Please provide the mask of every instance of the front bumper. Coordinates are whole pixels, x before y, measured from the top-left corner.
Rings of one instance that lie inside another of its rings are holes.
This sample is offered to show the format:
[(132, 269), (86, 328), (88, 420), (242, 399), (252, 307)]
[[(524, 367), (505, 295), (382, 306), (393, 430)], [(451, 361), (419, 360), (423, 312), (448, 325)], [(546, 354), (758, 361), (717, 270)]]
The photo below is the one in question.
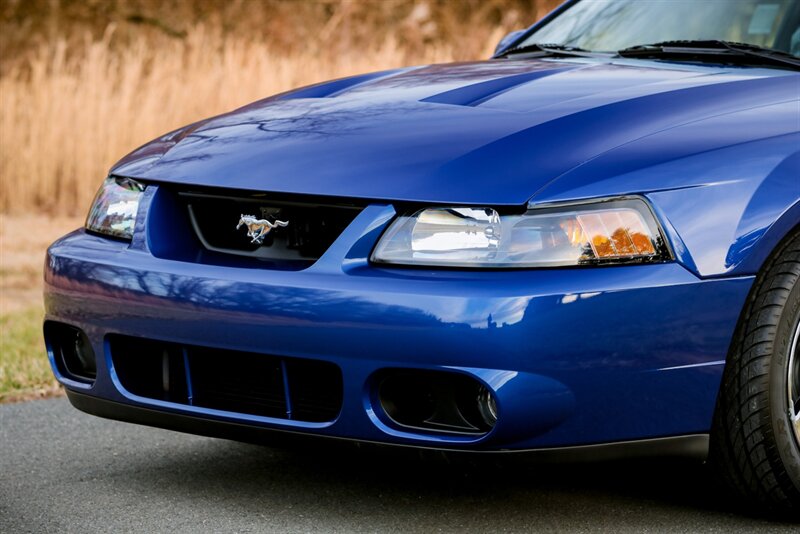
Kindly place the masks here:
[[(394, 212), (389, 206), (367, 206), (317, 263), (303, 271), (281, 271), (199, 264), (158, 258), (150, 252), (142, 220), (132, 243), (124, 243), (76, 231), (55, 242), (48, 252), (45, 276), (46, 320), (71, 324), (85, 331), (98, 357), (96, 381), (90, 386), (67, 379), (53, 366), (57, 376), (72, 394), (108, 402), (101, 415), (114, 416), (113, 405), (157, 411), (162, 416), (239, 425), (363, 441), (453, 449), (496, 450), (562, 447), (708, 433), (726, 353), (753, 277), (701, 280), (676, 263), (599, 268), (485, 272), (377, 268), (367, 263), (368, 252)], [(113, 333), (162, 341), (332, 362), (342, 369), (343, 401), (340, 415), (327, 425), (214, 410), (139, 397), (123, 389), (114, 370), (107, 340)], [(496, 392), (499, 414), (497, 425), (487, 435), (471, 436), (419, 431), (388, 424), (370, 391), (373, 374), (388, 367), (456, 371), (474, 377)]]

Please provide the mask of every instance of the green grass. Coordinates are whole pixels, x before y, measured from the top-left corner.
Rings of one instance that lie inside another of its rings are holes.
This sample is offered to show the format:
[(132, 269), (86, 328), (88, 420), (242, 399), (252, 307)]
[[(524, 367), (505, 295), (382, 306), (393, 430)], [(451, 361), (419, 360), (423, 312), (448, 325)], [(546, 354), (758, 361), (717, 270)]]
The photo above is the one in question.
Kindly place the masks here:
[(43, 312), (41, 308), (37, 307), (22, 311), (0, 315), (0, 402), (44, 396), (51, 394), (58, 390), (45, 350), (42, 334), (42, 324)]

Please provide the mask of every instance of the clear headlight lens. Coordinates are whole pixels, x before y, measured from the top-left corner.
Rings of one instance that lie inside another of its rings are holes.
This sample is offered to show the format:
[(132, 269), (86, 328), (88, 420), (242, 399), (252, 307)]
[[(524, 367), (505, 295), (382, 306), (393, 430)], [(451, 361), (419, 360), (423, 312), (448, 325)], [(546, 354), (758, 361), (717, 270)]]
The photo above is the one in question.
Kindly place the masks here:
[(137, 212), (141, 195), (145, 186), (131, 179), (116, 177), (107, 177), (101, 186), (96, 195), (86, 221), (86, 230), (124, 239), (132, 239)]
[(644, 201), (637, 199), (623, 199), (557, 207), (537, 208), (518, 215), (501, 215), (492, 208), (459, 207), (423, 209), (410, 216), (400, 216), (382, 236), (372, 255), (372, 262), (405, 265), (480, 268), (528, 268), (661, 261), (670, 259), (670, 254), (655, 218)]

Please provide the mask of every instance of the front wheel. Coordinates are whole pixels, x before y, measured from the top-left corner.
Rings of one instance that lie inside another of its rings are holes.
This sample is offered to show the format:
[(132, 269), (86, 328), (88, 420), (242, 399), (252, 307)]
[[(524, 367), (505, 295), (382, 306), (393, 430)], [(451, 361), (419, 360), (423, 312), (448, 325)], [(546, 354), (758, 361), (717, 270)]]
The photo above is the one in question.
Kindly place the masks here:
[(716, 409), (711, 439), (710, 461), (727, 484), (750, 504), (760, 509), (796, 515), (800, 512), (800, 231), (795, 233), (781, 244), (759, 274), (742, 315), (727, 361)]

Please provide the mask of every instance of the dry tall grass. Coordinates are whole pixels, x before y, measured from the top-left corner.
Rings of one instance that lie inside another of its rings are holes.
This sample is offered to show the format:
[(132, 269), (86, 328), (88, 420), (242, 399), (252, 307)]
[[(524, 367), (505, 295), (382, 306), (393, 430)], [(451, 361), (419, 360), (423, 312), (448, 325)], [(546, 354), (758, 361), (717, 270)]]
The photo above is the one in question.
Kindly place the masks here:
[[(522, 25), (517, 14), (493, 24), (480, 22), (485, 15), (479, 11), (459, 29), (455, 20), (446, 21), (454, 38), (451, 42), (426, 38), (426, 25), (431, 13), (419, 10), (417, 2), (397, 26), (405, 29), (402, 38), (376, 27), (377, 39), (368, 48), (345, 38), (348, 34), (348, 17), (370, 15), (380, 9), (396, 8), (399, 2), (363, 4), (344, 1), (310, 5), (309, 9), (334, 8), (312, 31), (316, 39), (287, 47), (285, 35), (280, 41), (249, 33), (238, 36), (213, 17), (188, 28), (180, 38), (153, 35), (152, 31), (131, 34), (129, 27), (111, 22), (100, 37), (85, 29), (76, 39), (75, 32), (54, 32), (20, 52), (19, 58), (3, 53), (0, 86), (0, 213), (45, 212), (72, 215), (84, 213), (97, 186), (112, 162), (153, 137), (184, 124), (243, 105), (258, 98), (317, 81), (403, 65), (431, 63), (489, 56), (494, 46), (507, 30)], [(504, 0), (486, 0), (486, 5), (501, 5)], [(554, 1), (545, 0), (536, 5), (551, 7)], [(440, 5), (440, 12), (460, 4)], [(124, 28), (125, 39), (118, 38)], [(417, 18), (420, 28), (413, 28)]]
[[(108, 43), (113, 27), (104, 40), (86, 42), (73, 59), (67, 58), (65, 41), (41, 47), (26, 65), (18, 66), (0, 79), (0, 138), (2, 142), (0, 209), (12, 213), (36, 207), (51, 211), (85, 211), (86, 205), (110, 164), (130, 150), (157, 135), (203, 117), (228, 110), (262, 97), (316, 81), (405, 64), (406, 53), (390, 40), (368, 54), (335, 56), (310, 53), (279, 54), (258, 41), (223, 39), (214, 29), (201, 26), (193, 28), (185, 39), (170, 41), (154, 51), (145, 37), (133, 42), (123, 55), (110, 50)], [(425, 63), (452, 60), (452, 54), (445, 48), (433, 48), (417, 59)]]

